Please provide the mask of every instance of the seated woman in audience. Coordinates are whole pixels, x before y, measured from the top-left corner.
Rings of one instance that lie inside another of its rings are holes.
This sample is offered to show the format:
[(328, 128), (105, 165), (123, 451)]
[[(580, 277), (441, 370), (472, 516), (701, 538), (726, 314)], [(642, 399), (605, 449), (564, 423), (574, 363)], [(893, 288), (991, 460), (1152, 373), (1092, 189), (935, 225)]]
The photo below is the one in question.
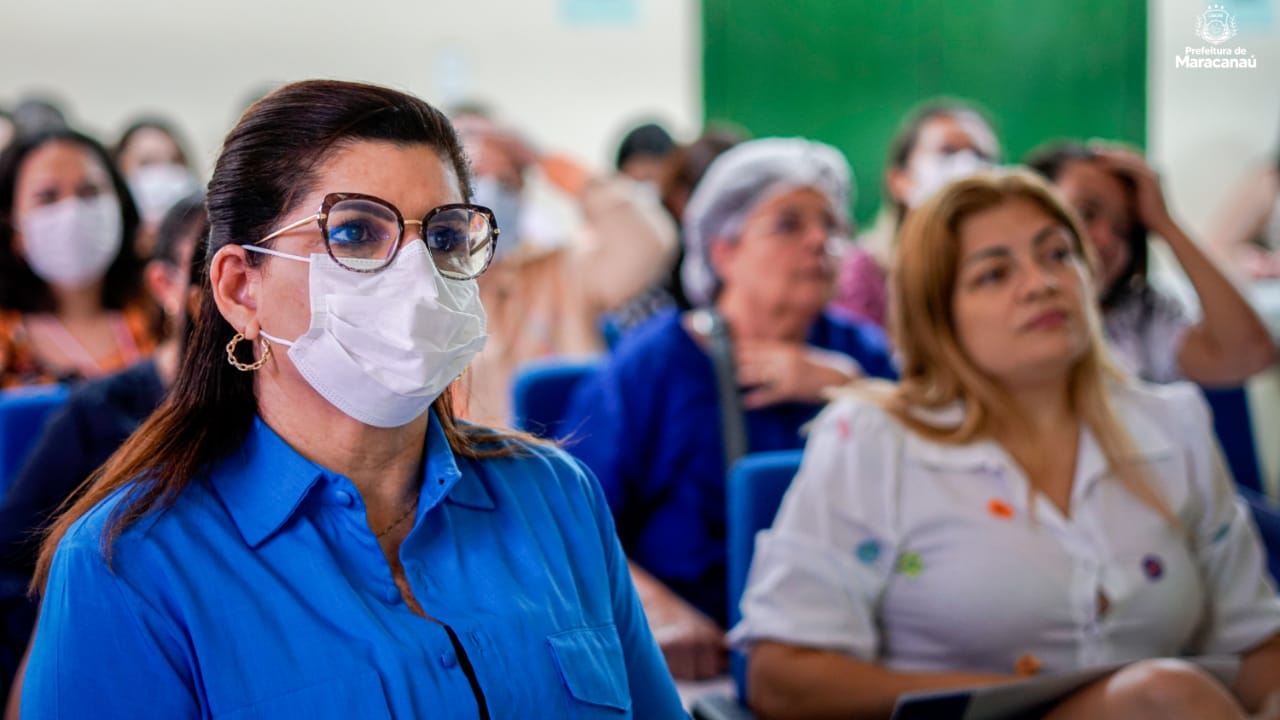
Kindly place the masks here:
[(165, 334), (152, 357), (115, 374), (83, 383), (72, 391), (64, 404), (51, 416), (21, 470), (0, 499), (0, 629), (0, 688), (7, 689), (17, 661), (26, 649), (35, 617), (35, 602), (25, 591), (34, 571), (43, 527), (47, 526), (55, 512), (94, 471), (105, 462), (159, 405), (175, 376), (190, 314), (186, 307), (189, 290), (203, 268), (203, 250), (196, 247), (208, 230), (203, 195), (198, 194), (177, 203), (161, 223), (154, 257), (144, 271), (148, 289), (166, 315)]
[[(471, 115), (460, 120), (460, 130), (473, 164), (477, 202), (492, 206), (504, 230), (492, 267), (478, 282), (488, 319), (489, 342), (464, 377), (465, 418), (489, 425), (509, 425), (513, 372), (523, 363), (550, 356), (589, 355), (607, 348), (600, 324), (605, 313), (619, 306), (661, 276), (676, 249), (676, 231), (656, 198), (635, 181), (624, 176), (596, 177), (560, 156), (538, 156), (514, 134), (485, 117)], [(581, 231), (558, 237), (542, 236), (526, 191), (528, 176), (535, 164), (579, 206), (583, 222)]]
[(1280, 153), (1271, 160), (1252, 169), (1228, 195), (1208, 234), (1209, 247), (1223, 260), (1250, 280), (1280, 280)]
[(986, 168), (999, 161), (1000, 149), (993, 129), (978, 107), (959, 100), (934, 100), (923, 105), (908, 115), (890, 143), (884, 178), (884, 194), (888, 203), (873, 226), (845, 254), (837, 280), (833, 309), (846, 316), (884, 326), (886, 319), (886, 274), (898, 230), (909, 209), (921, 203), (948, 182)]
[(0, 157), (0, 388), (102, 376), (127, 367), (148, 355), (155, 346), (153, 315), (141, 283), (141, 265), (131, 243), (138, 226), (138, 215), (123, 177), (116, 171), (104, 149), (96, 141), (70, 130), (58, 130), (14, 142)]
[(23, 717), (516, 717), (533, 712), (558, 717), (672, 717), (681, 714), (679, 699), (643, 617), (603, 495), (588, 473), (556, 449), (455, 420), (449, 387), (484, 342), (485, 319), (474, 280), (490, 261), (497, 232), (490, 210), (469, 203), (468, 163), (446, 117), (417, 98), (374, 86), (326, 80), (288, 84), (250, 107), (226, 140), (208, 189), (210, 263), (190, 344), (167, 399), (108, 463), (89, 490), (54, 524), (42, 550), (35, 583), (44, 596), (22, 694)]
[[(1024, 171), (984, 174), (956, 182), (912, 212), (902, 229), (892, 285), (902, 382), (854, 389), (828, 407), (812, 428), (801, 467), (770, 530), (761, 533), (733, 641), (750, 649), (749, 692), (752, 705), (765, 717), (888, 718), (900, 693), (1002, 683), (1023, 676), (1115, 663), (1132, 663), (1045, 711), (1047, 720), (1240, 719), (1280, 691), (1280, 597), (1265, 576), (1257, 531), (1218, 455), (1206, 406), (1191, 385), (1149, 386), (1125, 377), (1110, 364), (1097, 328), (1097, 309), (1079, 225), (1043, 181)], [(1243, 665), (1230, 689), (1184, 661), (1152, 659), (1201, 654), (1241, 655)]]
[(152, 255), (159, 223), (171, 206), (200, 189), (187, 155), (172, 126), (160, 118), (144, 118), (132, 122), (122, 135), (113, 150), (113, 160), (126, 179), (138, 208), (142, 222), (136, 241), (137, 253), (146, 259)]
[[(1067, 202), (1079, 213), (1098, 259), (1099, 286), (1104, 332), (1123, 366), (1144, 380), (1160, 383), (1185, 379), (1208, 385), (1236, 386), (1274, 362), (1274, 349), (1263, 322), (1231, 282), (1171, 216), (1157, 176), (1140, 156), (1117, 146), (1089, 145), (1068, 142), (1051, 145), (1031, 153), (1025, 163), (1051, 181)], [(1175, 297), (1165, 294), (1148, 283), (1148, 231), (1165, 239), (1200, 300), (1202, 318), (1194, 320)]]
[(866, 374), (886, 378), (894, 375), (884, 335), (875, 326), (851, 325), (823, 314), (836, 273), (832, 248), (846, 228), (851, 179), (848, 164), (836, 148), (806, 140), (774, 138), (745, 142), (717, 157), (689, 200), (684, 221), (686, 294), (701, 310), (660, 315), (625, 337), (606, 364), (578, 388), (565, 424), (573, 434), (569, 448), (600, 477), (647, 613), (676, 677), (694, 678), (717, 674), (724, 662), (723, 629), (726, 612), (724, 485), (727, 467), (743, 453), (802, 447), (801, 426), (818, 414), (827, 390)]

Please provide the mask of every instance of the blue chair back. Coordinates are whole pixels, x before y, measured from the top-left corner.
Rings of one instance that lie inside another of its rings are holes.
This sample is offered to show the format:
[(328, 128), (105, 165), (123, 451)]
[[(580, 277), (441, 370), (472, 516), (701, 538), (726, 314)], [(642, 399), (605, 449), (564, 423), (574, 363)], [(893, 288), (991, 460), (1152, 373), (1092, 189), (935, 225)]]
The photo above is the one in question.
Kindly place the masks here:
[(1260, 533), (1260, 536), (1267, 554), (1268, 571), (1276, 584), (1280, 588), (1280, 507), (1269, 504), (1265, 497), (1261, 494), (1242, 487), (1239, 492), (1248, 504)]
[[(731, 628), (741, 619), (740, 600), (745, 588), (754, 550), (756, 533), (772, 525), (783, 497), (798, 469), (803, 454), (801, 450), (751, 453), (738, 461), (731, 470), (726, 481), (726, 507), (728, 610), (728, 623)], [(746, 657), (736, 652), (730, 658), (731, 669), (739, 694), (739, 700), (745, 704), (746, 696)]]
[(563, 427), (563, 421), (574, 390), (578, 383), (596, 369), (601, 361), (601, 357), (597, 355), (584, 357), (554, 357), (523, 364), (514, 373), (512, 394), (513, 427), (546, 438), (559, 438), (573, 430)]
[(1215, 432), (1227, 463), (1237, 484), (1242, 487), (1259, 492), (1263, 489), (1261, 474), (1253, 433), (1247, 393), (1243, 387), (1217, 389), (1201, 388), (1212, 411)]
[(5, 494), (25, 461), (27, 456), (42, 432), (48, 416), (64, 402), (68, 393), (67, 387), (62, 385), (46, 385), (13, 389), (0, 392), (0, 498)]

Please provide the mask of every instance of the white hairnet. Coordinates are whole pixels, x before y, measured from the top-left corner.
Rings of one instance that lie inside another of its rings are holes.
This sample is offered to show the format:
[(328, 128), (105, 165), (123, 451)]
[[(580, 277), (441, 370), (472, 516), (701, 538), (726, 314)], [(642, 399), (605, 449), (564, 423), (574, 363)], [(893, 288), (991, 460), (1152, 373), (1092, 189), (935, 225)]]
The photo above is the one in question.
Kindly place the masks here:
[(734, 239), (747, 215), (759, 204), (778, 193), (801, 188), (813, 188), (827, 197), (838, 220), (847, 223), (849, 202), (852, 198), (852, 173), (843, 153), (830, 145), (798, 138), (767, 138), (741, 143), (715, 159), (692, 193), (683, 216), (683, 238), (686, 254), (681, 269), (681, 279), (687, 298), (696, 307), (711, 304), (721, 282), (710, 266), (711, 242)]

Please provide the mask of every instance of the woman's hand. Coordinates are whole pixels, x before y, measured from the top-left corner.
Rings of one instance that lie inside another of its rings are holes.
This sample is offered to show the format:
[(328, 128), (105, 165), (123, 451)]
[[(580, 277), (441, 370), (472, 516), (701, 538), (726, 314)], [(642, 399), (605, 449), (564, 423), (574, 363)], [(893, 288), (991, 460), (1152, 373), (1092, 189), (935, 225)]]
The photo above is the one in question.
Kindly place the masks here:
[(707, 616), (687, 602), (646, 570), (633, 562), (629, 562), (629, 570), (654, 638), (663, 653), (672, 676), (679, 680), (703, 680), (722, 674), (727, 668), (727, 648), (723, 629)]
[[(678, 680), (704, 680), (723, 674), (727, 669), (727, 649), (724, 632), (716, 623), (693, 607), (676, 597), (672, 597), (670, 606), (651, 617), (653, 635), (660, 649), (663, 653), (672, 676)], [(658, 621), (657, 614), (663, 615), (662, 623)]]
[(1249, 280), (1259, 280), (1280, 278), (1280, 252), (1270, 252), (1250, 247), (1242, 255), (1241, 264)]
[(1101, 160), (1112, 172), (1132, 179), (1135, 185), (1135, 201), (1137, 218), (1141, 224), (1161, 237), (1167, 237), (1169, 230), (1176, 227), (1168, 209), (1159, 177), (1151, 168), (1141, 155), (1122, 146), (1111, 144), (1096, 144), (1089, 147), (1097, 152)]
[(743, 398), (744, 408), (749, 410), (789, 401), (820, 403), (826, 400), (825, 391), (852, 381), (863, 374), (856, 362), (847, 355), (801, 344), (773, 341), (744, 341), (735, 345), (735, 358), (738, 381), (741, 385), (752, 388)]

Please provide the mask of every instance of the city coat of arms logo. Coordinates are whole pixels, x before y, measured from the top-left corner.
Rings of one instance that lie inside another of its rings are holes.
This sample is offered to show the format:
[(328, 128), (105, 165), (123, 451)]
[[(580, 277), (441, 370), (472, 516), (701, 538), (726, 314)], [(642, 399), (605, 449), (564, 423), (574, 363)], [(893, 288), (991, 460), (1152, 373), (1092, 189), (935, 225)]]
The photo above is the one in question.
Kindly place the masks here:
[(1210, 5), (1196, 20), (1196, 32), (1197, 36), (1214, 45), (1219, 45), (1236, 36), (1237, 28), (1234, 16), (1221, 5)]

